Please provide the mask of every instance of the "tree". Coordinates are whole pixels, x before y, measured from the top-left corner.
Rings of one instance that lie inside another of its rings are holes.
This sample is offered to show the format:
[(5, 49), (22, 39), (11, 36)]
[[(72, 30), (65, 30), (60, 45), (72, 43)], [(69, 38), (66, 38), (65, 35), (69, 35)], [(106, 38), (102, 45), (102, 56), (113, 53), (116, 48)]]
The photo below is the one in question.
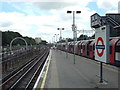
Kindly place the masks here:
[(92, 39), (95, 39), (95, 35), (96, 34), (92, 35)]
[(68, 37), (68, 42), (75, 41), (73, 39), (69, 38)]
[[(20, 33), (11, 31), (4, 31), (6, 32), (2, 32), (2, 45), (5, 46), (9, 45), (12, 40), (17, 37), (21, 37), (25, 39), (27, 41), (28, 45), (29, 45), (33, 44), (32, 45), (36, 44), (34, 39), (30, 37), (23, 37)], [(13, 43), (13, 45), (19, 45), (17, 44), (24, 45), (25, 45), (25, 42), (23, 40), (19, 39), (17, 41), (16, 39)]]
[(65, 40), (60, 40), (62, 41), (58, 41), (58, 43), (62, 43), (67, 41)]
[(28, 36), (24, 37), (23, 38), (27, 41), (28, 45), (35, 45), (36, 43), (34, 39), (30, 37), (26, 37)]
[(90, 37), (88, 38), (92, 39), (95, 39), (95, 34), (94, 34)]
[(44, 40), (42, 40), (40, 44), (43, 45), (47, 45), (48, 42)]
[[(2, 32), (2, 45), (5, 46), (9, 45), (13, 38), (14, 39), (15, 37), (22, 37), (22, 35), (17, 32), (13, 32), (13, 31), (5, 31), (5, 32)], [(16, 44), (17, 43), (17, 41), (14, 42), (13, 44)], [(19, 42), (19, 41), (18, 42)]]
[(83, 34), (79, 36), (78, 40), (87, 40), (88, 38), (88, 36), (87, 35), (83, 35)]

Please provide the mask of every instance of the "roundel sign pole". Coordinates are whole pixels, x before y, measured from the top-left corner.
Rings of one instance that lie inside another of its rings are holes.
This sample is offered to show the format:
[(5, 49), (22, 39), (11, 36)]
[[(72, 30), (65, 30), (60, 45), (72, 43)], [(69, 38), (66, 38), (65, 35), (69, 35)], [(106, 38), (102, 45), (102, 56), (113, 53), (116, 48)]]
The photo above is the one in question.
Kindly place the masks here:
[(109, 57), (109, 26), (105, 25), (107, 26), (102, 26), (96, 29), (95, 32), (95, 59), (101, 62), (108, 63), (109, 59), (108, 55)]
[(100, 83), (103, 83), (103, 67), (102, 66), (103, 62), (106, 63), (108, 63), (109, 59), (109, 26), (107, 25), (103, 26), (100, 27), (95, 29), (95, 60), (101, 61), (100, 62)]

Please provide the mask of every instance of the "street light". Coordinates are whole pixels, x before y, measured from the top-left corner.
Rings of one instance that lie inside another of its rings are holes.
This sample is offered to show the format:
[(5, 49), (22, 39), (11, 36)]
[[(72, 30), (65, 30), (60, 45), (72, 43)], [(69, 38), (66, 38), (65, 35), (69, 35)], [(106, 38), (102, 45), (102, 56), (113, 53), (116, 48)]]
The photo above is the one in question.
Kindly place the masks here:
[(53, 36), (52, 39), (53, 45), (55, 41), (55, 36)]
[(57, 42), (57, 36), (60, 34), (55, 34), (56, 38), (56, 44)]
[(67, 11), (68, 14), (73, 13), (73, 20), (72, 29), (73, 33), (74, 45), (74, 57), (73, 55), (74, 59), (74, 65), (75, 63), (75, 41), (77, 41), (77, 30), (76, 32), (77, 27), (75, 25), (75, 13), (78, 14), (82, 12), (80, 11)]
[(60, 36), (59, 41), (63, 40), (62, 39), (62, 35), (61, 30), (64, 30), (64, 28), (57, 28), (57, 30), (60, 30)]

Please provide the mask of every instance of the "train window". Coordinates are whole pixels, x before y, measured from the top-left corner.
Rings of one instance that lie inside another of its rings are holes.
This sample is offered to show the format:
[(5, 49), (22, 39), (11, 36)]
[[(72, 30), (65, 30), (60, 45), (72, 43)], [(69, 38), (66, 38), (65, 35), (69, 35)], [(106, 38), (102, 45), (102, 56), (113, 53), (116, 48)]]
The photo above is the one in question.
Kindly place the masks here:
[(90, 46), (89, 50), (92, 51), (92, 46)]
[(94, 42), (93, 49), (94, 51), (95, 49), (95, 44)]
[(81, 50), (82, 48), (82, 43), (81, 45)]
[(110, 46), (110, 51), (109, 51), (111, 55), (112, 53), (112, 46)]
[(115, 51), (118, 52), (120, 52), (120, 40), (119, 40), (116, 45)]
[(78, 45), (78, 49), (80, 49), (80, 45)]
[(83, 47), (83, 50), (85, 50), (85, 44)]
[(115, 51), (118, 52), (120, 52), (120, 44), (118, 47), (117, 45)]

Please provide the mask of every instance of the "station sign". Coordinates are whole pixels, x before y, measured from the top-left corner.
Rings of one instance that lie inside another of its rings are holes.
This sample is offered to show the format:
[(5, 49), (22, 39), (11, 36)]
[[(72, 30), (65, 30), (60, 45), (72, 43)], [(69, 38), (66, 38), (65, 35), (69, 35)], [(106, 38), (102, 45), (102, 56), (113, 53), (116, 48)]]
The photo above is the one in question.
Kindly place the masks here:
[(99, 60), (97, 61), (108, 63), (109, 61), (109, 26), (107, 25), (103, 26), (100, 27), (95, 29), (95, 60)]

